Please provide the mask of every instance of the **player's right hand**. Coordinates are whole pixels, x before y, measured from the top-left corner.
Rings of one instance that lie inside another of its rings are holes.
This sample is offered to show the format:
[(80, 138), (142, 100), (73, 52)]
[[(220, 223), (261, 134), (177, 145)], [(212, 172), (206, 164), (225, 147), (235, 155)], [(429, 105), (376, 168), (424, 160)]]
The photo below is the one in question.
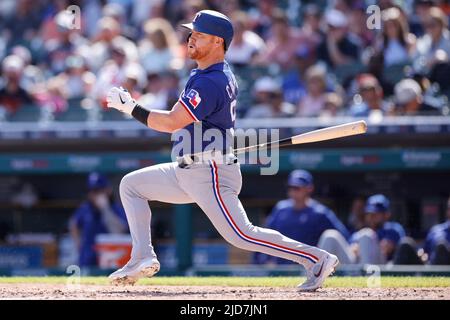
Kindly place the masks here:
[(120, 88), (114, 87), (109, 90), (107, 97), (107, 104), (108, 108), (112, 108), (116, 109), (120, 111), (131, 115), (133, 110), (136, 105), (136, 101), (132, 98), (129, 92), (121, 87)]

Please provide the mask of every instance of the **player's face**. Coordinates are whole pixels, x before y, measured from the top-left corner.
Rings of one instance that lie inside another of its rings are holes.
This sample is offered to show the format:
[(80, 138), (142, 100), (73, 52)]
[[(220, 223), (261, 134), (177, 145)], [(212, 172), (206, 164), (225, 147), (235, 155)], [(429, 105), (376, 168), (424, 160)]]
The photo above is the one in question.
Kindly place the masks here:
[(306, 186), (304, 187), (289, 187), (288, 190), (288, 194), (289, 198), (290, 198), (297, 202), (301, 202), (304, 201), (308, 198), (309, 198), (313, 190), (313, 186)]
[(369, 227), (375, 230), (381, 227), (384, 223), (385, 222), (384, 213), (380, 212), (376, 212), (378, 213), (373, 213), (367, 214), (366, 219), (366, 221)]
[(193, 31), (188, 41), (188, 48), (187, 53), (189, 58), (195, 60), (199, 60), (207, 56), (212, 50), (216, 50), (221, 44), (219, 40), (219, 44), (218, 42), (219, 37), (199, 32)]

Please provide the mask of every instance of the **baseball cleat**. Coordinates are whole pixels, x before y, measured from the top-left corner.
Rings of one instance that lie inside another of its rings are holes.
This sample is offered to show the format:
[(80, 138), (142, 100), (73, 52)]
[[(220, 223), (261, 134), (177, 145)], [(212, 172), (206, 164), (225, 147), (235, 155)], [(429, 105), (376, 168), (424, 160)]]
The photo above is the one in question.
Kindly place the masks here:
[(144, 259), (136, 261), (130, 260), (125, 266), (109, 275), (109, 279), (112, 284), (117, 286), (120, 285), (134, 285), (140, 278), (147, 277), (151, 277), (157, 273), (160, 268), (160, 264), (156, 258), (149, 259)]
[(327, 254), (326, 256), (313, 266), (307, 270), (307, 277), (306, 281), (297, 287), (299, 291), (314, 291), (320, 287), (321, 287), (326, 278), (334, 273), (336, 267), (338, 266), (339, 262), (338, 258), (332, 254)]

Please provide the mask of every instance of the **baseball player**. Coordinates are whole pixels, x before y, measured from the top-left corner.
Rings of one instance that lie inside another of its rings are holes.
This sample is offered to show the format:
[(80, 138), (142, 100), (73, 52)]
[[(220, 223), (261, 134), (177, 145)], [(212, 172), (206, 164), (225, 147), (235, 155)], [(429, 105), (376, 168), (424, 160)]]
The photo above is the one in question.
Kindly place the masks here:
[[(107, 95), (108, 107), (117, 109), (132, 116), (150, 128), (162, 132), (173, 133), (180, 130), (191, 133), (173, 144), (181, 157), (179, 161), (152, 166), (135, 171), (124, 176), (120, 184), (120, 196), (127, 215), (133, 245), (131, 259), (126, 265), (108, 276), (113, 284), (134, 284), (140, 277), (150, 277), (159, 271), (160, 265), (152, 246), (150, 230), (151, 212), (147, 201), (157, 201), (176, 204), (197, 203), (224, 239), (235, 246), (247, 250), (256, 251), (297, 262), (306, 268), (307, 280), (299, 286), (299, 290), (310, 291), (319, 288), (327, 277), (332, 274), (338, 263), (337, 257), (317, 248), (293, 240), (273, 230), (257, 227), (250, 222), (238, 197), (242, 184), (240, 166), (232, 151), (233, 135), (238, 87), (234, 76), (224, 58), (225, 52), (229, 46), (233, 36), (233, 27), (228, 17), (216, 11), (204, 10), (197, 13), (192, 23), (181, 25), (191, 31), (187, 42), (189, 58), (195, 60), (198, 67), (192, 71), (186, 85), (177, 102), (170, 111), (148, 110), (137, 104), (127, 91), (120, 88), (112, 88)], [(202, 134), (211, 129), (222, 134), (222, 149), (217, 152), (211, 152), (207, 159), (191, 156), (192, 146), (200, 144), (202, 150), (206, 150), (211, 141), (195, 141), (203, 138), (194, 134), (200, 125)], [(180, 149), (180, 143), (185, 146)]]

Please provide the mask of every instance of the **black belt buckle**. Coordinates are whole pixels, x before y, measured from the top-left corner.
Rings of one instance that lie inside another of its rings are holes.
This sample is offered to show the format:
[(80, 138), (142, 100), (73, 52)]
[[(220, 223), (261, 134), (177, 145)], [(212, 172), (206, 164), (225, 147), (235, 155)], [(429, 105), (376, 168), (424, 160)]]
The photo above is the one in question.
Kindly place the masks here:
[[(178, 166), (181, 168), (185, 168), (193, 164), (198, 163), (200, 162), (200, 158), (198, 156), (192, 155), (187, 155), (180, 157), (178, 160)], [(233, 159), (226, 159), (227, 155), (223, 155), (224, 163), (228, 165), (234, 164), (238, 163), (238, 159), (236, 155), (235, 154)]]
[[(185, 168), (194, 163), (198, 162), (198, 157), (197, 157), (193, 155), (187, 155), (178, 159), (178, 166), (181, 168)], [(186, 157), (191, 160), (187, 161)]]

